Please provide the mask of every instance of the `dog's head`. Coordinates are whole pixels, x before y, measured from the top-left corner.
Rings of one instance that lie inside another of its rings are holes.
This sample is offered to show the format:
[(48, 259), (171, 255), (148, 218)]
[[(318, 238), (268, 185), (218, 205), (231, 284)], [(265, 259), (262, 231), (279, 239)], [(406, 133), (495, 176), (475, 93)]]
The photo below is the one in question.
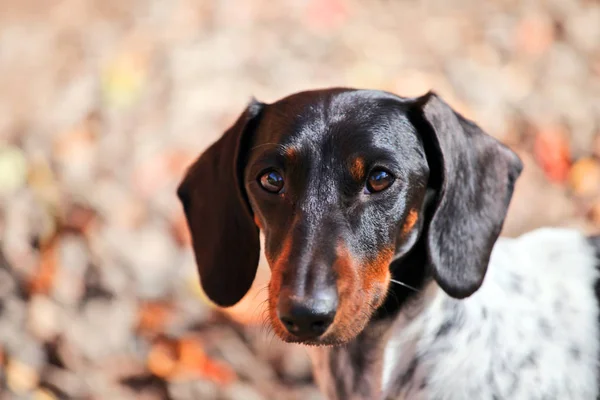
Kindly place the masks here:
[(190, 228), (202, 285), (207, 295), (220, 306), (232, 306), (246, 294), (254, 280), (260, 253), (259, 229), (265, 233), (265, 253), (273, 274), (269, 286), (269, 313), (272, 327), (283, 340), (315, 344), (343, 344), (358, 334), (385, 300), (392, 275), (391, 260), (401, 260), (393, 268), (402, 271), (402, 259), (419, 244), (428, 257), (421, 267), (448, 294), (459, 299), (473, 294), (483, 282), (493, 245), (501, 230), (521, 163), (514, 153), (455, 112), (433, 92), (411, 100), (380, 91), (338, 89), (297, 93), (269, 105), (252, 101), (231, 128), (191, 166), (178, 191)]

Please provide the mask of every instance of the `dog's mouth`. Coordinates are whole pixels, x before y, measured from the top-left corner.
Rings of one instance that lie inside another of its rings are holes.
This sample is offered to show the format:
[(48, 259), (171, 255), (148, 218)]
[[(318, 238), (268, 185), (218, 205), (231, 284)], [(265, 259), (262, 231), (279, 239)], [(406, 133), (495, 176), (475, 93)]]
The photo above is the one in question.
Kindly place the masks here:
[(269, 292), (269, 314), (270, 324), (275, 334), (282, 340), (289, 343), (297, 343), (310, 346), (333, 346), (344, 345), (356, 338), (366, 327), (376, 311), (384, 302), (390, 281), (388, 277), (385, 282), (376, 283), (366, 291), (360, 290), (342, 293), (341, 300), (332, 321), (326, 328), (316, 325), (318, 332), (299, 332), (278, 313), (277, 302), (278, 296), (273, 296)]

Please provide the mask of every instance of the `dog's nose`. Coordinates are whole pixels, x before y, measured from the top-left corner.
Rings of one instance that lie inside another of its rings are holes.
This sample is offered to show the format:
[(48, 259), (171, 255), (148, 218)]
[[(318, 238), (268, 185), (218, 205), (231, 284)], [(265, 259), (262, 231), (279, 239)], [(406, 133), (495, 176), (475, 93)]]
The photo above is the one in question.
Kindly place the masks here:
[(336, 288), (325, 290), (320, 290), (318, 295), (309, 297), (300, 297), (289, 294), (285, 291), (280, 294), (280, 298), (278, 306), (278, 314), (281, 321), (288, 331), (295, 336), (301, 339), (306, 339), (315, 338), (321, 336), (333, 322), (336, 312), (338, 300)]

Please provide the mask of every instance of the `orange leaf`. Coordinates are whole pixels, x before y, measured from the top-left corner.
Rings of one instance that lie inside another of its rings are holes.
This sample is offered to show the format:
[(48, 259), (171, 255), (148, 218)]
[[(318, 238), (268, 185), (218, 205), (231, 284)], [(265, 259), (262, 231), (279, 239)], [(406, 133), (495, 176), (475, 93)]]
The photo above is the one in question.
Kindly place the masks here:
[(149, 371), (155, 375), (162, 378), (167, 378), (171, 376), (177, 365), (177, 343), (173, 340), (163, 338), (155, 341), (152, 346), (147, 359), (147, 366)]
[(234, 371), (229, 367), (224, 364), (213, 361), (206, 358), (202, 366), (202, 375), (206, 378), (214, 382), (218, 383), (222, 385), (226, 385), (231, 383), (236, 380), (236, 375)]
[(48, 294), (52, 288), (57, 271), (58, 262), (58, 258), (56, 246), (56, 240), (52, 239), (47, 245), (43, 246), (41, 250), (39, 267), (37, 272), (31, 279), (28, 284), (29, 292), (32, 294)]
[(534, 154), (537, 161), (544, 171), (548, 179), (554, 182), (562, 182), (567, 178), (571, 162), (569, 144), (566, 135), (562, 129), (552, 128), (539, 132), (536, 136), (534, 146)]
[(234, 371), (230, 367), (223, 363), (217, 362), (207, 357), (201, 345), (197, 340), (191, 339), (182, 339), (180, 342), (180, 367), (193, 375), (210, 380), (217, 383), (224, 385), (228, 384), (235, 380), (236, 376)]
[(181, 338), (178, 343), (179, 359), (179, 367), (183, 369), (187, 369), (191, 370), (195, 368), (200, 364), (206, 359), (206, 355), (202, 346), (198, 341), (191, 338)]
[(589, 157), (578, 160), (573, 166), (569, 174), (569, 185), (576, 195), (582, 197), (591, 197), (599, 193), (600, 193), (600, 163), (596, 159)]
[(137, 331), (144, 335), (153, 335), (162, 332), (166, 326), (172, 313), (172, 308), (170, 305), (163, 302), (148, 302), (140, 305), (138, 312), (138, 320)]

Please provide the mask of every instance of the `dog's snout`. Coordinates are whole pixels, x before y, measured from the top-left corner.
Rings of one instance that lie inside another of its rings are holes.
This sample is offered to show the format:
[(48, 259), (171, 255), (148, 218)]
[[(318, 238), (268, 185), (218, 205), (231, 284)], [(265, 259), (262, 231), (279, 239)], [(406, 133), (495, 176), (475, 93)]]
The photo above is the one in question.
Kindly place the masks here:
[(337, 292), (334, 286), (331, 288), (319, 290), (318, 294), (314, 296), (297, 296), (293, 295), (287, 291), (282, 291), (280, 297), (278, 307), (278, 316), (285, 327), (290, 333), (299, 338), (304, 339), (316, 338), (322, 335), (332, 323), (336, 313), (338, 302)]

